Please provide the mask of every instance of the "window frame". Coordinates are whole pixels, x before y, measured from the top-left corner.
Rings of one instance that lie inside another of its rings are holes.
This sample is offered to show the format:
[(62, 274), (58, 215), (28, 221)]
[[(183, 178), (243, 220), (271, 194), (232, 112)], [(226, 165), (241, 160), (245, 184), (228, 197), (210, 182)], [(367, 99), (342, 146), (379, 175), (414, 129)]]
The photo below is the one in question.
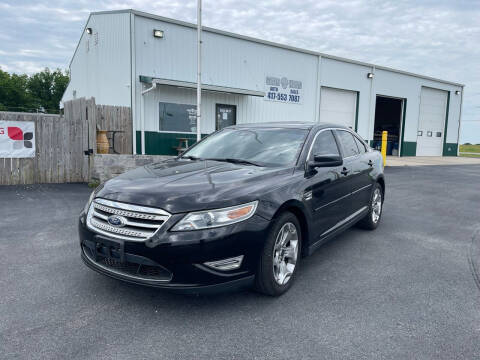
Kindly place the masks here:
[(318, 137), (321, 133), (328, 131), (330, 131), (330, 132), (335, 143), (337, 148), (338, 154), (340, 156), (343, 158), (341, 149), (339, 145), (339, 142), (334, 133), (334, 130), (332, 129), (321, 129), (315, 134), (310, 147), (309, 153), (308, 153), (306, 161), (309, 161), (311, 156), (316, 154), (312, 154), (313, 148)]

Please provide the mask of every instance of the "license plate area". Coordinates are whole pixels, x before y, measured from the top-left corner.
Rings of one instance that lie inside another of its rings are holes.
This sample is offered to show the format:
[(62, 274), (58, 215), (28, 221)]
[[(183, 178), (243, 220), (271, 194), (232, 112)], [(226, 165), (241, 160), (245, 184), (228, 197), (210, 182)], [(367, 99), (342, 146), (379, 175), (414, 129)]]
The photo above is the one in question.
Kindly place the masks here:
[(125, 255), (124, 242), (121, 240), (115, 240), (98, 236), (94, 236), (93, 241), (85, 240), (84, 245), (88, 247), (96, 263), (100, 257), (111, 259), (125, 263)]

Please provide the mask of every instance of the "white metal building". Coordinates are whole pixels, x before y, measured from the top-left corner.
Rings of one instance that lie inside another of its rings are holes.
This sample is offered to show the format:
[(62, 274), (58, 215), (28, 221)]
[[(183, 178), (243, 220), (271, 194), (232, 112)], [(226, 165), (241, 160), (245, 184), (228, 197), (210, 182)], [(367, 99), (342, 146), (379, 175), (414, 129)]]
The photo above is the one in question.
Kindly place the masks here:
[[(463, 85), (375, 65), (291, 47), (205, 27), (202, 41), (202, 112), (201, 133), (208, 134), (222, 127), (237, 123), (276, 121), (293, 121), (341, 123), (354, 129), (375, 147), (383, 130), (389, 131), (389, 154), (403, 156), (426, 156), (457, 155), (463, 91)], [(97, 104), (128, 106), (132, 108), (134, 132), (134, 152), (150, 154), (174, 154), (181, 141), (195, 142), (196, 76), (196, 25), (133, 10), (96, 12), (90, 15), (70, 64), (71, 80), (61, 101), (66, 101), (77, 97), (95, 97)]]

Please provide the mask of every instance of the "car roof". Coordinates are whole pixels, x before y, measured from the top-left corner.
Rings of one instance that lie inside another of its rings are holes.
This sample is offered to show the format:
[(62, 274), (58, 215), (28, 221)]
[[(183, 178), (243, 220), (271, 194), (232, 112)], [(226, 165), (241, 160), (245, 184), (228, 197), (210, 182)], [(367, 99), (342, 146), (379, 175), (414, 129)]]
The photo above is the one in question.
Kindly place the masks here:
[(339, 128), (348, 129), (345, 127), (337, 124), (325, 123), (300, 122), (299, 122), (261, 122), (257, 123), (247, 123), (239, 124), (228, 127), (229, 128), (240, 128), (244, 129), (247, 128), (286, 128), (305, 129), (309, 130), (313, 128), (319, 129), (324, 128)]

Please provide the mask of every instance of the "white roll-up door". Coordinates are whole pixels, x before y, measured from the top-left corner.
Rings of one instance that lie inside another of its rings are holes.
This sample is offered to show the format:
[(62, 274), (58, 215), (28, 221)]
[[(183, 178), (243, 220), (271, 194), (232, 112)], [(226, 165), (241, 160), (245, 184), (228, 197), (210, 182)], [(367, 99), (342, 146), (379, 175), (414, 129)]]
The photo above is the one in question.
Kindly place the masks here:
[(419, 121), (417, 137), (417, 147), (416, 156), (442, 156), (443, 152), (444, 126), (445, 126), (447, 101), (448, 95), (446, 91), (424, 87), (422, 87), (421, 92), (420, 104)]
[(355, 91), (344, 90), (325, 87), (321, 87), (320, 115), (320, 122), (337, 124), (346, 126), (352, 129), (355, 127), (357, 94)]

